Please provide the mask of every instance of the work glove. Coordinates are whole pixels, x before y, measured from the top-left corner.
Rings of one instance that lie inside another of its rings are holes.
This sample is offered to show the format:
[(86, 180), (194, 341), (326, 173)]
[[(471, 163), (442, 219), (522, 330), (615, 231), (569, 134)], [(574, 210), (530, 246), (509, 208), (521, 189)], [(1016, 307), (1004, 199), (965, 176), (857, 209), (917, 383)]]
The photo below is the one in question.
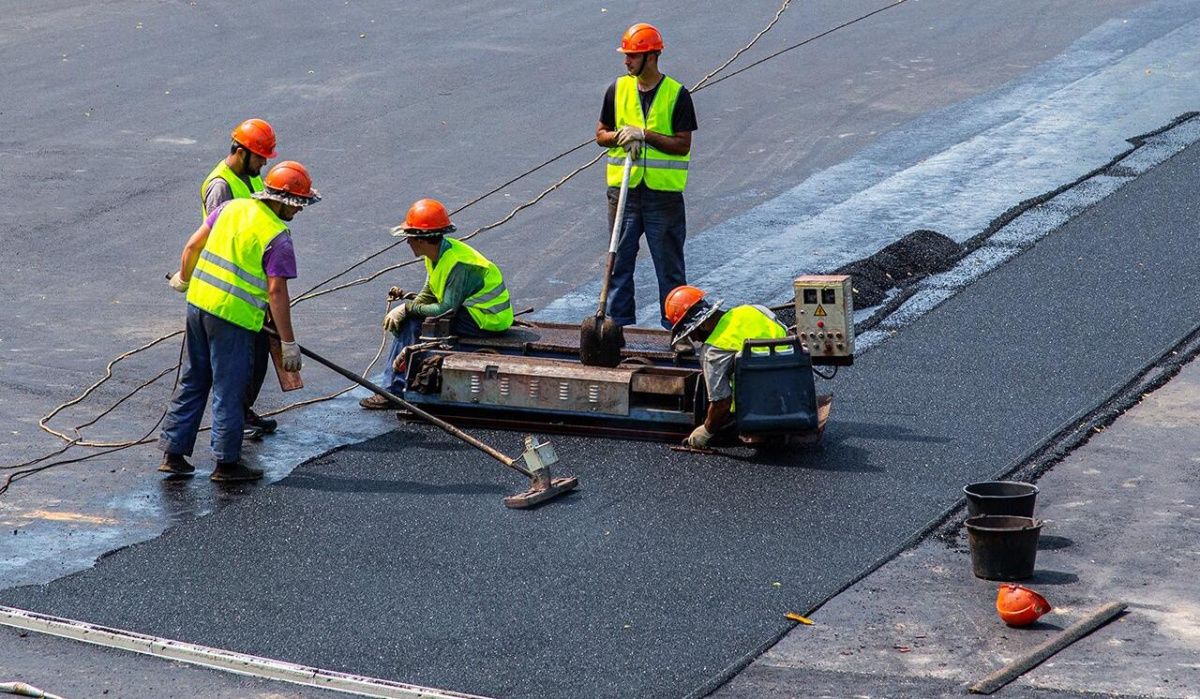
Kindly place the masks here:
[(407, 303), (403, 303), (390, 310), (385, 316), (383, 324), (384, 329), (394, 334), (398, 334), (405, 321), (408, 311)]
[(170, 287), (177, 292), (186, 293), (189, 286), (189, 281), (182, 279), (181, 272), (178, 271), (170, 277), (169, 282)]
[(683, 444), (695, 448), (707, 448), (713, 436), (706, 428), (706, 426), (702, 423), (692, 431), (692, 433), (684, 440)]
[(638, 158), (645, 139), (645, 130), (641, 128), (632, 126), (623, 126), (617, 133), (617, 143), (628, 153), (631, 158), (636, 160)]
[(617, 144), (626, 148), (628, 143), (635, 141), (640, 142), (645, 142), (645, 130), (639, 127), (626, 125), (622, 127), (617, 133)]
[(282, 355), (282, 366), (286, 371), (293, 372), (299, 372), (302, 367), (302, 358), (299, 345), (294, 340), (293, 342), (281, 341)]

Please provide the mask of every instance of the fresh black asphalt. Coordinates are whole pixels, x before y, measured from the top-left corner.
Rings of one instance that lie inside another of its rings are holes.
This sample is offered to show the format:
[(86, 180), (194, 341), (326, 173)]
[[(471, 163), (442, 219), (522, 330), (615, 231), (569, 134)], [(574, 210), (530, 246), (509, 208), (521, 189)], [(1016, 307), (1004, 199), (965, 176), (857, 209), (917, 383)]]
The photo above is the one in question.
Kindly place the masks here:
[[(3, 604), (309, 664), (489, 695), (541, 697), (684, 695), (785, 626), (784, 611), (804, 611), (896, 547), (957, 499), (962, 484), (991, 477), (1096, 404), (1195, 328), (1200, 289), (1193, 231), (1197, 202), (1190, 180), (1200, 160), (1195, 146), (1114, 194), (866, 355), (836, 379), (833, 415), (823, 448), (782, 458), (698, 457), (672, 452), (662, 445), (579, 438), (556, 439), (564, 471), (581, 476), (580, 492), (531, 512), (506, 511), (499, 498), (522, 485), (499, 466), (429, 427), (407, 426), (381, 438), (326, 456), (214, 514), (106, 558), (95, 568), (45, 586), (4, 591)], [(515, 452), (520, 437), (511, 433), (483, 433), (492, 442)]]

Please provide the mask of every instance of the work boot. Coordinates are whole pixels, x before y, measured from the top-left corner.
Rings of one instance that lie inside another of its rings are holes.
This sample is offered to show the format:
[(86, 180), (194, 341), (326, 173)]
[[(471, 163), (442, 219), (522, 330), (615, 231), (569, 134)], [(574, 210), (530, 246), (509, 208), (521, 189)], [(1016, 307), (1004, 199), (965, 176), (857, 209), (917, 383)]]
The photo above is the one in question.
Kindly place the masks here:
[(163, 459), (157, 470), (161, 472), (177, 475), (192, 475), (195, 470), (182, 454), (164, 453)]
[(257, 428), (264, 434), (270, 434), (275, 432), (278, 424), (276, 420), (260, 416), (252, 410), (247, 410), (245, 420), (245, 425)]
[(252, 481), (261, 479), (264, 474), (263, 470), (245, 466), (242, 462), (224, 463), (218, 462), (214, 471), (210, 476), (210, 480), (216, 482), (231, 482)]
[(359, 401), (359, 405), (363, 408), (369, 410), (378, 410), (395, 409), (399, 408), (398, 404), (394, 403), (384, 396), (377, 394), (372, 394), (371, 396), (364, 398)]
[(243, 440), (260, 441), (263, 437), (265, 433), (260, 427), (247, 424), (243, 428)]

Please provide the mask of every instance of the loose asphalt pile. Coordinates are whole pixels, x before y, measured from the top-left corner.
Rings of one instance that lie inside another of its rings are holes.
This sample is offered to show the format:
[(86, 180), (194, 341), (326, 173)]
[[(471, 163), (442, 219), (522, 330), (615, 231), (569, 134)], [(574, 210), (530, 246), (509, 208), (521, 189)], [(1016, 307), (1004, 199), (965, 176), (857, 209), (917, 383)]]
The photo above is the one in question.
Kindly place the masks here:
[[(93, 569), (43, 586), (4, 591), (0, 603), (297, 662), (482, 694), (531, 697), (678, 696), (713, 685), (725, 669), (789, 627), (785, 611), (806, 611), (894, 550), (958, 499), (962, 484), (995, 476), (1095, 405), (1194, 329), (1194, 310), (1200, 303), (1190, 180), (1200, 158), (1193, 148), (1127, 186), (865, 355), (835, 381), (833, 413), (823, 448), (777, 456), (738, 451), (717, 458), (679, 454), (659, 444), (578, 438), (558, 439), (562, 471), (581, 476), (581, 491), (531, 512), (508, 511), (499, 498), (525, 485), (480, 454), (428, 427), (409, 427), (303, 465), (291, 476), (214, 514), (107, 557)], [(519, 435), (499, 433), (484, 437), (515, 450)]]

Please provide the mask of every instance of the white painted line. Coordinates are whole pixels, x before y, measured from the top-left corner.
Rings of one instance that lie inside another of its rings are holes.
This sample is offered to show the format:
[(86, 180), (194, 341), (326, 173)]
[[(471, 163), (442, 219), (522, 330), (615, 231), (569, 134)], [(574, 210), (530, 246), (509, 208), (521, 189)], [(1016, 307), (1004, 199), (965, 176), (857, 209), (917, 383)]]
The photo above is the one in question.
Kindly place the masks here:
[(141, 634), (32, 612), (15, 608), (0, 606), (0, 624), (21, 629), (206, 667), (228, 672), (381, 699), (487, 699), (479, 696), (315, 668), (266, 658)]

